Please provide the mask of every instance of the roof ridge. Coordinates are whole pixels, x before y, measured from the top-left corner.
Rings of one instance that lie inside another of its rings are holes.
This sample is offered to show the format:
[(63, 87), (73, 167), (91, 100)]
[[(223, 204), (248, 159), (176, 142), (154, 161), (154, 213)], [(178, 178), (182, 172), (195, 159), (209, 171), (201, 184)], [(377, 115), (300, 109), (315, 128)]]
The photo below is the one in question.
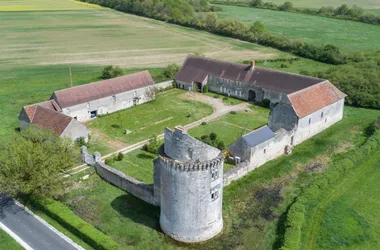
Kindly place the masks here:
[(329, 83), (329, 80), (325, 80), (323, 81), (318, 83), (305, 88), (299, 90), (295, 92), (291, 93), (286, 96), (291, 97), (294, 95), (298, 94), (302, 92), (304, 92), (310, 89), (320, 85)]
[(142, 70), (144, 71), (140, 71), (136, 72), (126, 75), (121, 76), (108, 79), (106, 79), (94, 82), (83, 84), (75, 86), (68, 88), (66, 88), (54, 91), (53, 93), (54, 93), (67, 90), (69, 89), (73, 89), (84, 86), (89, 85), (93, 85), (97, 84), (101, 82), (106, 82), (112, 80), (118, 79), (125, 78), (135, 75), (140, 74), (147, 72), (152, 80), (154, 81), (150, 74), (148, 70)]
[(298, 76), (306, 78), (314, 79), (319, 80), (323, 80), (320, 83), (328, 80), (322, 78), (310, 76), (303, 75), (296, 73), (282, 71), (269, 68), (257, 66), (255, 66), (255, 69), (258, 68), (274, 72), (282, 73), (282, 74), (294, 76)]
[(202, 59), (215, 62), (221, 62), (233, 65), (236, 65), (248, 67), (250, 65), (246, 64), (236, 63), (228, 61), (217, 59), (203, 56), (199, 56), (190, 54), (187, 56), (190, 57)]
[(249, 132), (241, 136), (243, 137), (250, 134), (258, 131), (266, 127), (270, 128), (269, 127), (268, 124), (266, 124)]

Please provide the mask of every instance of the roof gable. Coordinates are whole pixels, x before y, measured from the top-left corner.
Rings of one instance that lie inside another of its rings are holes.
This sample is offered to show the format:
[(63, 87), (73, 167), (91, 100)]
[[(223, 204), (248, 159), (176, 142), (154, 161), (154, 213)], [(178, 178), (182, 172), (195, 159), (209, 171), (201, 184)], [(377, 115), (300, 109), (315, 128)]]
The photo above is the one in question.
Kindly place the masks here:
[(328, 81), (310, 87), (292, 94), (288, 95), (288, 98), (298, 117), (302, 118), (311, 114), (327, 106), (337, 102), (345, 98), (347, 96), (337, 88), (331, 83)]
[(78, 86), (61, 90), (55, 91), (51, 97), (56, 100), (62, 109), (63, 108), (68, 107), (111, 96), (117, 94), (149, 86), (155, 84), (155, 83), (148, 71), (143, 71), (132, 74), (88, 84)]
[(61, 109), (55, 100), (48, 100), (50, 101), (40, 102), (42, 103), (33, 104), (26, 106), (23, 107), (22, 112), (22, 113), (24, 112), (29, 120), (30, 121), (32, 121), (34, 115), (36, 110), (37, 106), (41, 106), (58, 112), (61, 112)]
[(31, 122), (31, 124), (33, 124), (41, 128), (50, 130), (57, 134), (57, 135), (61, 135), (70, 123), (71, 122), (73, 118), (63, 114), (63, 113), (58, 112), (45, 107), (38, 105), (35, 110), (35, 113)]
[(288, 94), (298, 91), (324, 81), (323, 79), (305, 76), (284, 72), (269, 69), (260, 67), (255, 67), (252, 71), (248, 65), (228, 62), (191, 55), (186, 58), (186, 59), (181, 69), (176, 75), (174, 79), (179, 81), (190, 82), (194, 81), (201, 82), (208, 76), (212, 76), (254, 85), (277, 92)]

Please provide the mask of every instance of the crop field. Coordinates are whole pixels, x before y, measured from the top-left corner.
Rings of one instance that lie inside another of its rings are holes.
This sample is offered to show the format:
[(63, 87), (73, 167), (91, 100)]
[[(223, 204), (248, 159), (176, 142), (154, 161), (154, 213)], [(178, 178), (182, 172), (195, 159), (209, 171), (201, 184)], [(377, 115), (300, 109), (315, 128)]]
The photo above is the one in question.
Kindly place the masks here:
[[(85, 9), (80, 9), (68, 11), (42, 11), (2, 12), (0, 16), (0, 31), (2, 35), (0, 62), (3, 68), (12, 67), (21, 67), (27, 65), (83, 64), (92, 65), (106, 65), (113, 64), (127, 68), (156, 67), (162, 67), (172, 62), (182, 63), (186, 56), (191, 53), (198, 53), (209, 56), (231, 60), (243, 60), (247, 58), (270, 58), (285, 54), (276, 50), (191, 29), (173, 25), (150, 19), (127, 14), (104, 8), (95, 8), (84, 6)], [(63, 1), (46, 0), (49, 6)]]
[(331, 44), (336, 45), (347, 52), (371, 51), (379, 49), (380, 31), (380, 26), (367, 24), (356, 22), (302, 14), (276, 11), (259, 9), (233, 6), (219, 5), (223, 8), (223, 12), (217, 13), (220, 18), (232, 18), (241, 20), (249, 25), (253, 24), (257, 20), (263, 23), (267, 30), (278, 35), (284, 35), (296, 39), (301, 39), (312, 44), (321, 45)]
[[(74, 212), (122, 245), (122, 249), (176, 249), (189, 247), (193, 249), (229, 249), (237, 246), (241, 249), (266, 249), (277, 248), (281, 242), (284, 227), (283, 219), (287, 209), (299, 192), (301, 188), (309, 182), (311, 177), (323, 170), (329, 163), (330, 158), (361, 145), (367, 138), (364, 130), (374, 119), (380, 115), (380, 111), (346, 107), (344, 120), (300, 145), (296, 146), (292, 155), (281, 157), (262, 166), (237, 182), (233, 183), (224, 189), (223, 213), (225, 224), (225, 228), (222, 234), (207, 242), (188, 246), (173, 241), (159, 230), (159, 209), (149, 205), (109, 184), (101, 180), (97, 175), (93, 175), (87, 180), (80, 183), (68, 194), (62, 199)], [(366, 182), (364, 177), (360, 185), (366, 185), (368, 192), (363, 189), (370, 204), (369, 211), (373, 212), (378, 201), (376, 194), (376, 174)], [(361, 192), (354, 187), (345, 193), (351, 197), (350, 203), (355, 205), (355, 198)], [(310, 170), (313, 163), (317, 163), (323, 166), (319, 171)], [(377, 220), (373, 220), (372, 234), (379, 231)], [(136, 151), (135, 155), (137, 156), (143, 151)], [(152, 161), (147, 156), (145, 160)], [(359, 209), (366, 209), (361, 205)], [(359, 245), (356, 249), (362, 249)]]
[(0, 12), (5, 11), (34, 11), (57, 10), (80, 10), (92, 8), (101, 8), (97, 5), (80, 2), (73, 0), (2, 0), (0, 3)]
[[(377, 0), (317, 0), (319, 1), (311, 0), (292, 0), (289, 2), (292, 2), (294, 7), (301, 8), (319, 8), (323, 6), (331, 6), (335, 7), (340, 6), (343, 4), (346, 4), (352, 6), (352, 5), (356, 5), (364, 9), (380, 9), (380, 2)], [(271, 2), (275, 4), (280, 5), (287, 1), (284, 0), (264, 0), (264, 2)], [(231, 2), (229, 3), (238, 2), (242, 2), (242, 0), (223, 0), (226, 2)], [(249, 0), (243, 1), (246, 2), (250, 2)], [(220, 2), (220, 0), (217, 1)]]

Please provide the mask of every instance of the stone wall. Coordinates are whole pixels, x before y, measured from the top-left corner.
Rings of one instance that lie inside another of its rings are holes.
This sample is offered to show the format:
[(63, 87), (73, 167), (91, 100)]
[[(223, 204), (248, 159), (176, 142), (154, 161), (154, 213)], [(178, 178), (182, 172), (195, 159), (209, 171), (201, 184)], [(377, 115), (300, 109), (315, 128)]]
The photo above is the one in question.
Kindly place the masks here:
[(290, 104), (287, 98), (282, 102), (275, 105), (274, 105), (273, 109), (271, 109), (268, 122), (268, 127), (269, 127), (274, 131), (276, 131), (282, 128), (288, 131), (290, 131), (296, 129), (298, 121), (298, 117), (293, 108)]
[(155, 84), (154, 87), (158, 89), (164, 89), (168, 87), (172, 87), (173, 81), (174, 80), (169, 80), (171, 81), (167, 81)]
[(160, 205), (156, 203), (154, 198), (153, 187), (124, 174), (124, 173), (113, 168), (109, 166), (102, 162), (99, 161), (95, 163), (95, 168), (99, 176), (100, 176), (105, 180), (110, 183), (125, 191), (146, 202), (156, 206)]

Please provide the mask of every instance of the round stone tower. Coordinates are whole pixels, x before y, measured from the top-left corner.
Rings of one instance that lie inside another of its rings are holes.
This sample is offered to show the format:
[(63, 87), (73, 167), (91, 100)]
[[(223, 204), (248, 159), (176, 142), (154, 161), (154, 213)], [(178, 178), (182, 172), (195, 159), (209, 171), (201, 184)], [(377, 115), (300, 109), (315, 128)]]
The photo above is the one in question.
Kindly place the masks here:
[(186, 131), (181, 127), (176, 127), (173, 131), (169, 129), (165, 129), (165, 139), (164, 146), (161, 150), (157, 163), (159, 168), (160, 184), (160, 204), (161, 208), (160, 221), (161, 229), (168, 235), (176, 240), (184, 242), (198, 242), (208, 240), (221, 232), (223, 228), (222, 209), (223, 173), (224, 154), (219, 150), (204, 143), (188, 135)]

